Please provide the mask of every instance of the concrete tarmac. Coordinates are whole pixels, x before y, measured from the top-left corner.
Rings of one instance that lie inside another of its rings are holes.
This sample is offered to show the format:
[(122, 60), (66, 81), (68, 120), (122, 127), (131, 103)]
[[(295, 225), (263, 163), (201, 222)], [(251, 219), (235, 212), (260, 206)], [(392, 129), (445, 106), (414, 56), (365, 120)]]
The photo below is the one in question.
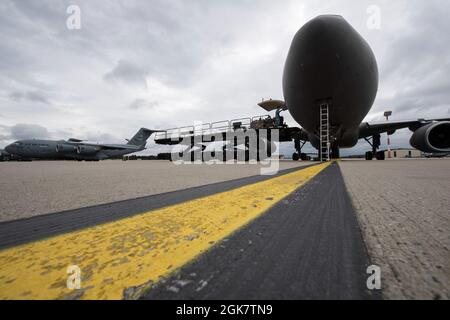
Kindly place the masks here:
[[(203, 197), (216, 194), (266, 180), (298, 170), (297, 166), (292, 168), (281, 170), (277, 175), (259, 175), (198, 186), (190, 188), (136, 198), (74, 209), (53, 213), (39, 215), (26, 218), (12, 220), (0, 222), (0, 249), (4, 249), (33, 241), (36, 241), (58, 235), (126, 218), (148, 211), (159, 209)], [(309, 165), (305, 165), (300, 168), (305, 168)]]
[(381, 267), (383, 297), (390, 299), (450, 299), (450, 159), (404, 159), (402, 160), (370, 161), (343, 161), (339, 164), (349, 193), (358, 216), (366, 244), (373, 262)]
[(255, 221), (240, 230), (176, 273), (161, 281), (141, 298), (146, 299), (258, 299), (381, 299), (380, 290), (369, 291), (366, 285), (367, 276), (366, 270), (370, 263), (364, 245), (356, 217), (343, 184), (342, 177), (337, 164), (335, 163), (319, 174), (309, 183), (278, 203)]
[[(102, 204), (190, 188), (203, 185), (259, 175), (262, 167), (268, 167), (260, 164), (218, 164), (214, 165), (200, 164), (192, 164), (176, 165), (168, 161), (133, 161), (107, 160), (99, 162), (55, 161), (7, 162), (0, 163), (0, 174), (2, 182), (0, 186), (0, 221), (12, 220), (67, 210)], [(279, 161), (280, 170), (303, 166), (312, 163), (285, 161)]]
[[(168, 237), (199, 209), (195, 202), (216, 199), (204, 213), (197, 212), (198, 223), (209, 223), (208, 210), (229, 215), (245, 212), (252, 206), (241, 207), (236, 201), (240, 188), (249, 185), (250, 190), (259, 190), (257, 203), (275, 202), (273, 206), (243, 228), (236, 227), (225, 239), (211, 241), (214, 246), (203, 253), (204, 248), (211, 246), (209, 238), (223, 227), (212, 228), (201, 237), (182, 236), (174, 242), (186, 243), (194, 257), (193, 244), (202, 243), (199, 256), (176, 268), (160, 281), (152, 282), (151, 289), (139, 286), (128, 292), (128, 297), (139, 297), (145, 288), (142, 298), (153, 299), (233, 299), (237, 298), (260, 299), (330, 298), (345, 299), (450, 299), (450, 279), (450, 159), (404, 159), (380, 161), (344, 160), (330, 166), (284, 199), (275, 201), (270, 194), (276, 188), (281, 191), (287, 188), (286, 179), (295, 185), (297, 178), (270, 179), (259, 175), (260, 165), (176, 165), (162, 161), (108, 161), (97, 163), (57, 162), (1, 163), (0, 205), (0, 259), (2, 253), (5, 270), (8, 263), (20, 263), (14, 252), (21, 252), (26, 259), (30, 259), (28, 248), (41, 248), (43, 252), (55, 247), (70, 251), (68, 239), (74, 240), (80, 248), (89, 247), (89, 252), (79, 252), (73, 248), (77, 258), (92, 251), (89, 240), (103, 238), (104, 248), (137, 247), (150, 241), (157, 242), (165, 259), (149, 258), (148, 262), (160, 264), (180, 256), (183, 247), (169, 243), (178, 254), (172, 256), (165, 251), (163, 243), (152, 236), (147, 239), (146, 227), (156, 223), (157, 228), (167, 227)], [(365, 270), (370, 263), (381, 267), (381, 292), (367, 290)], [(313, 163), (280, 161), (280, 177)], [(126, 267), (140, 262), (128, 255), (127, 249), (114, 258), (127, 263), (120, 266), (121, 271), (133, 274), (135, 269)], [(142, 233), (145, 237), (137, 241), (124, 235), (120, 240), (114, 232), (107, 231), (111, 223), (114, 230), (121, 230), (133, 238)], [(99, 256), (105, 254), (100, 243), (95, 242)], [(151, 217), (158, 212), (159, 219), (170, 219), (163, 224)], [(61, 278), (66, 276), (64, 267), (58, 263), (54, 272), (62, 268)], [(147, 275), (140, 265), (140, 277), (145, 280)], [(228, 210), (216, 209), (225, 204), (233, 206)], [(88, 266), (93, 276), (96, 272), (94, 263)], [(252, 191), (243, 201), (249, 201), (256, 193)], [(178, 214), (178, 205), (186, 211), (186, 215)], [(11, 264), (11, 279), (17, 277)], [(133, 222), (145, 219), (147, 224)], [(46, 260), (36, 252), (36, 258)], [(71, 258), (62, 253), (61, 259)], [(137, 214), (147, 212), (141, 219)], [(252, 187), (252, 183), (264, 183)]]
[[(211, 195), (201, 195), (198, 188), (187, 189), (191, 192), (191, 197), (200, 196), (199, 198), (188, 200), (182, 190), (171, 193), (187, 200), (180, 203), (178, 198), (170, 195), (166, 198), (155, 196), (148, 197), (148, 204), (157, 208), (138, 214), (128, 215), (127, 211), (135, 210), (144, 204), (139, 202), (137, 208), (132, 200), (110, 204), (98, 210), (102, 218), (98, 220), (95, 209), (91, 214), (80, 214), (81, 210), (74, 215), (79, 222), (90, 221), (97, 223), (79, 230), (68, 231), (62, 234), (45, 236), (45, 232), (51, 233), (65, 227), (67, 219), (70, 229), (73, 224), (72, 215), (65, 212), (1, 223), (9, 229), (14, 229), (22, 236), (26, 233), (34, 234), (37, 228), (41, 237), (20, 245), (0, 250), (0, 299), (13, 299), (24, 297), (31, 299), (105, 299), (136, 298), (150, 283), (154, 283), (174, 270), (178, 269), (238, 229), (254, 220), (301, 186), (306, 184), (330, 164), (326, 163), (312, 166), (253, 183), (230, 188), (228, 181), (208, 186), (210, 191), (216, 191)], [(67, 266), (76, 265), (82, 274), (82, 285), (79, 291), (72, 291), (67, 288)], [(105, 222), (108, 212), (116, 220)], [(40, 221), (38, 228), (32, 222), (45, 217), (45, 221)], [(246, 177), (234, 183), (251, 182)], [(115, 210), (126, 210), (122, 216)], [(161, 203), (155, 203), (153, 198), (159, 198)], [(260, 175), (252, 179), (261, 179)]]

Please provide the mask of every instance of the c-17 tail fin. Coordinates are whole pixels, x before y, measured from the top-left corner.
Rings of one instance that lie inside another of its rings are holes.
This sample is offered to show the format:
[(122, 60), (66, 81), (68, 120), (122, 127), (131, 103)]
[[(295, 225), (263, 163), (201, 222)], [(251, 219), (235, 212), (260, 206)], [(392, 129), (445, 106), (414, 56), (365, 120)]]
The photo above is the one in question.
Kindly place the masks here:
[(158, 132), (158, 130), (151, 130), (146, 128), (142, 128), (129, 140), (128, 141), (127, 145), (132, 145), (137, 146), (143, 148), (145, 147), (147, 139), (155, 132)]

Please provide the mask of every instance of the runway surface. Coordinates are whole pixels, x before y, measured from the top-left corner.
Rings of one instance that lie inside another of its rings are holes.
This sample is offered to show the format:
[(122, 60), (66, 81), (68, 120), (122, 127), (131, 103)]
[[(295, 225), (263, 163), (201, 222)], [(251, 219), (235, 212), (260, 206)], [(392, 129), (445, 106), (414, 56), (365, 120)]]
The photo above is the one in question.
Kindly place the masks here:
[[(150, 285), (187, 263), (241, 227), (252, 221), (298, 188), (306, 183), (329, 164), (319, 164), (269, 179), (199, 198), (105, 223), (8, 248), (0, 251), (0, 298), (5, 299), (25, 298), (30, 299), (107, 299), (136, 298)], [(83, 288), (71, 292), (67, 287), (67, 266), (76, 266), (82, 273)]]
[[(298, 170), (298, 166), (293, 168), (282, 170), (274, 176), (258, 175), (244, 178), (204, 185), (186, 189), (143, 197), (70, 210), (54, 213), (40, 215), (28, 218), (0, 222), (0, 249), (16, 246), (27, 242), (39, 240), (53, 236), (70, 232), (132, 216), (141, 213), (188, 201), (194, 199), (211, 195), (254, 183), (266, 180), (271, 178)], [(303, 164), (305, 168), (311, 165)]]
[(270, 209), (261, 217), (224, 241), (190, 264), (163, 281), (143, 296), (143, 299), (327, 299), (372, 299), (381, 297), (380, 291), (368, 291), (366, 284), (367, 277), (366, 270), (370, 264), (359, 229), (358, 223), (342, 181), (342, 177), (337, 164), (333, 164), (316, 176), (313, 181), (293, 193)]
[(393, 299), (450, 299), (450, 159), (405, 159), (386, 161), (341, 161), (339, 165), (342, 171), (347, 188), (357, 213), (371, 258), (382, 270), (382, 286), (384, 298)]
[[(85, 207), (185, 189), (220, 182), (258, 175), (262, 168), (268, 168), (267, 164), (216, 164), (212, 165), (202, 164), (194, 164), (176, 165), (167, 161), (133, 161), (108, 160), (100, 162), (51, 161), (15, 162), (0, 162), (0, 175), (2, 179), (0, 186), (0, 221), (12, 220)], [(278, 161), (280, 170), (304, 166), (304, 162)]]
[[(0, 299), (304, 299), (360, 299), (399, 298), (449, 299), (450, 281), (449, 235), (450, 225), (450, 163), (449, 159), (431, 160), (346, 161), (330, 164), (282, 162), (280, 174), (273, 176), (259, 176), (259, 168), (224, 166), (214, 170), (204, 166), (187, 165), (176, 169), (170, 163), (156, 162), (156, 168), (165, 174), (165, 181), (177, 176), (169, 185), (175, 189), (169, 192), (155, 192), (136, 198), (134, 190), (157, 190), (154, 185), (147, 189), (148, 177), (121, 185), (131, 187), (124, 200), (82, 207), (84, 190), (71, 188), (71, 202), (63, 196), (64, 208), (79, 203), (78, 208), (53, 213), (33, 215), (43, 208), (58, 207), (28, 200), (36, 198), (33, 194), (18, 198), (24, 208), (41, 208), (31, 214), (26, 210), (17, 216), (29, 218), (0, 222)], [(32, 164), (39, 170), (54, 163), (27, 163), (21, 177), (28, 176), (33, 186), (40, 185), (36, 193), (41, 195), (54, 187), (58, 178), (93, 175), (88, 189), (98, 187), (97, 196), (104, 189), (107, 195), (103, 200), (116, 197), (110, 174), (115, 169), (120, 177), (128, 176), (121, 161), (97, 163), (81, 166), (56, 167), (51, 180), (39, 179), (47, 169), (33, 176), (30, 172)], [(366, 267), (373, 263), (381, 268), (381, 290), (368, 290)], [(81, 288), (73, 291), (67, 288), (67, 268), (74, 265), (81, 269)], [(204, 168), (208, 174), (186, 189), (182, 178), (199, 175)], [(131, 164), (128, 171), (135, 175), (145, 166), (151, 166), (153, 161)], [(56, 203), (63, 192), (46, 194), (49, 203)], [(105, 167), (97, 172), (84, 170), (104, 163)], [(2, 199), (2, 216), (9, 204), (4, 202), (10, 195)], [(164, 181), (156, 173), (152, 183)], [(19, 178), (12, 183), (13, 189), (21, 185)], [(14, 164), (15, 170), (23, 164)]]

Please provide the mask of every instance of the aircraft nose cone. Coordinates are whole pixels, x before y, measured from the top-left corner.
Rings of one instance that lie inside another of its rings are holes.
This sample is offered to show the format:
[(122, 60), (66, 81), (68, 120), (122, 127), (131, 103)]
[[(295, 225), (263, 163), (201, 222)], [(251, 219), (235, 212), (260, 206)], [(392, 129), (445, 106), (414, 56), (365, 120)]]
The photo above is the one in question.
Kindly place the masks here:
[(303, 27), (306, 35), (313, 37), (323, 37), (327, 32), (333, 32), (335, 28), (347, 23), (345, 19), (341, 16), (337, 15), (321, 15), (311, 20)]

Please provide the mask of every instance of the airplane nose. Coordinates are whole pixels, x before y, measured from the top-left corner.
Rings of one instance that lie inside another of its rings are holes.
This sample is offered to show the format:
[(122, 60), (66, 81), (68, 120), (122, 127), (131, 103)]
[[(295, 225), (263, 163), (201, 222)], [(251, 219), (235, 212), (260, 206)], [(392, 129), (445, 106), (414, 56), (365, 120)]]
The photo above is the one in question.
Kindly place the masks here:
[(346, 21), (342, 16), (336, 15), (321, 15), (309, 21), (303, 28), (303, 37), (310, 39), (310, 41), (321, 42), (321, 46), (325, 40), (327, 36), (336, 37), (336, 29), (342, 28), (343, 26), (346, 27), (348, 23)]

